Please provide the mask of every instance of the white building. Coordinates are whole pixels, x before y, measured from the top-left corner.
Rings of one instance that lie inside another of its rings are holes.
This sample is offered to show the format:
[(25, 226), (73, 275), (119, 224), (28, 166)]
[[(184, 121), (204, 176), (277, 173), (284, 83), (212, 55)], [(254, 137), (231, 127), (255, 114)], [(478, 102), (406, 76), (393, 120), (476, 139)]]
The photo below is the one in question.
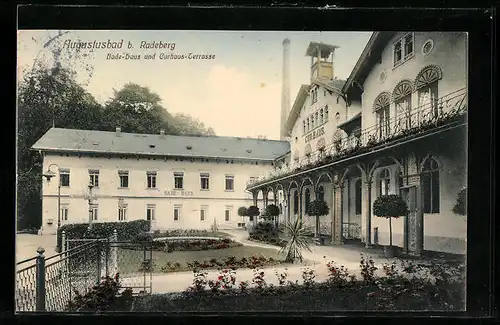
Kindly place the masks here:
[(388, 220), (373, 216), (372, 203), (381, 194), (400, 194), (406, 199), (411, 214), (393, 221), (393, 243), (411, 253), (418, 254), (425, 250), (465, 253), (466, 219), (451, 212), (459, 191), (466, 183), (467, 44), (466, 33), (436, 32), (374, 32), (346, 82), (335, 78), (333, 56), (337, 46), (318, 43), (310, 43), (306, 54), (312, 58), (310, 83), (300, 88), (292, 108), (282, 119), (286, 121), (283, 136), (289, 136), (291, 152), (278, 160), (273, 171), (266, 177), (251, 182), (247, 188), (256, 198), (266, 198), (269, 193), (277, 193), (287, 203), (286, 217), (290, 219), (299, 218), (313, 226), (313, 219), (306, 214), (308, 204), (316, 196), (323, 198), (331, 207), (329, 216), (320, 220), (323, 230), (332, 235), (332, 242), (341, 244), (348, 239), (362, 240), (367, 246), (375, 242), (384, 245), (389, 244), (389, 231)]
[[(90, 217), (95, 222), (121, 221), (142, 219), (153, 220), (153, 227), (157, 229), (179, 228), (194, 229), (208, 229), (216, 222), (220, 229), (241, 227), (247, 220), (237, 216), (238, 207), (252, 205), (252, 197), (245, 189), (247, 182), (253, 178), (267, 174), (276, 158), (289, 150), (289, 142), (230, 137), (211, 137), (133, 134), (121, 132), (119, 128), (114, 132), (90, 131), (52, 128), (32, 146), (43, 155), (43, 171), (52, 170), (56, 175), (52, 181), (43, 180), (43, 233), (55, 233), (58, 221), (58, 197), (60, 201), (61, 224), (88, 222)], [(61, 181), (60, 197), (58, 195), (58, 173)], [(89, 192), (89, 180), (93, 187)], [(89, 195), (91, 199), (89, 210)]]

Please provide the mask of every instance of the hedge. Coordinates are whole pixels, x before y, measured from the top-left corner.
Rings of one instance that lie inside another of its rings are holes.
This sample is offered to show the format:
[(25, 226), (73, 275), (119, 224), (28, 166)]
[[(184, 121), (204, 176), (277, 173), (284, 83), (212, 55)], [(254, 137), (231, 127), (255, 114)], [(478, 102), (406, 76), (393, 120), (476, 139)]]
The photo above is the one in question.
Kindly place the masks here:
[(150, 229), (150, 221), (144, 220), (133, 220), (135, 221), (121, 222), (112, 222), (94, 223), (91, 232), (87, 231), (88, 227), (88, 223), (69, 224), (61, 226), (57, 233), (57, 241), (58, 247), (61, 247), (61, 235), (64, 230), (67, 239), (92, 238), (107, 238), (111, 236), (116, 228), (119, 241), (126, 241), (135, 239), (140, 233), (148, 232)]

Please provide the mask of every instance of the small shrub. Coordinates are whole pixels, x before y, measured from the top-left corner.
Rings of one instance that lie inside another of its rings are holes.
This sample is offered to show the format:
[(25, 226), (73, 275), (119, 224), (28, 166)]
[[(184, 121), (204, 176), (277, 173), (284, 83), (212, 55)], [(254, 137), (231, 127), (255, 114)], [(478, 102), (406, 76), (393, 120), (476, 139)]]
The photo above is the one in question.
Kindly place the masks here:
[(106, 311), (116, 300), (121, 286), (118, 273), (113, 277), (104, 277), (102, 281), (85, 294), (83, 295), (74, 288), (75, 298), (68, 304), (67, 309), (69, 311)]
[(353, 284), (356, 280), (356, 276), (354, 274), (350, 274), (347, 268), (342, 265), (338, 268), (333, 261), (327, 263), (328, 274), (328, 278), (327, 283), (333, 285), (341, 287), (346, 285), (349, 283)]
[(249, 283), (248, 281), (241, 281), (239, 284), (239, 288), (241, 292), (246, 292), (248, 291)]
[(189, 293), (204, 293), (207, 286), (208, 285), (207, 276), (208, 273), (195, 270), (193, 272), (194, 277), (192, 285), (187, 289), (188, 294)]
[(365, 258), (363, 254), (362, 253), (360, 263), (361, 275), (363, 279), (364, 282), (369, 283), (374, 283), (375, 281), (375, 271), (379, 268), (375, 267), (373, 259), (370, 256), (368, 260), (365, 259)]
[(263, 270), (258, 269), (254, 269), (253, 272), (253, 276), (252, 283), (255, 285), (256, 289), (262, 291), (266, 286), (267, 288), (267, 283), (265, 279), (265, 274)]
[(462, 188), (458, 193), (457, 200), (452, 210), (453, 213), (464, 216), (467, 214), (467, 188)]
[(314, 270), (309, 268), (306, 268), (302, 270), (302, 277), (303, 283), (307, 288), (312, 287), (315, 283), (315, 281), (316, 275)]
[(286, 285), (287, 281), (288, 274), (287, 271), (286, 273), (287, 269), (285, 269), (285, 272), (278, 273), (277, 269), (275, 272), (275, 273), (278, 279), (278, 282), (280, 286), (282, 286)]

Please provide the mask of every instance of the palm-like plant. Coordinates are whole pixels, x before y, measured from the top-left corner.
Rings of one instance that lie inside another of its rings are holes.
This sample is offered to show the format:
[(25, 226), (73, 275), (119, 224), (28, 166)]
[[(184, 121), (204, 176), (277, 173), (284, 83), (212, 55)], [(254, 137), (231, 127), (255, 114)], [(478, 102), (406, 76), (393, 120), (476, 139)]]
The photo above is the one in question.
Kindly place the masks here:
[(297, 258), (301, 263), (303, 259), (302, 254), (302, 250), (307, 250), (311, 253), (310, 245), (308, 241), (308, 233), (310, 233), (310, 230), (298, 217), (294, 222), (288, 221), (285, 224), (285, 233), (287, 233), (289, 237), (288, 243), (280, 249), (279, 254), (285, 255), (285, 261), (293, 263)]

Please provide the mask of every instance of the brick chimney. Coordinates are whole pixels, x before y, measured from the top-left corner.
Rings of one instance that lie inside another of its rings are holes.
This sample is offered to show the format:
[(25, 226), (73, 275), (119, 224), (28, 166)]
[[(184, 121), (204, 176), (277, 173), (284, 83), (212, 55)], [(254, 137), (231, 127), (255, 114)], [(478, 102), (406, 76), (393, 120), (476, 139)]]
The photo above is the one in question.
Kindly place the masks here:
[(121, 134), (121, 128), (120, 127), (116, 127), (116, 136), (120, 136)]

